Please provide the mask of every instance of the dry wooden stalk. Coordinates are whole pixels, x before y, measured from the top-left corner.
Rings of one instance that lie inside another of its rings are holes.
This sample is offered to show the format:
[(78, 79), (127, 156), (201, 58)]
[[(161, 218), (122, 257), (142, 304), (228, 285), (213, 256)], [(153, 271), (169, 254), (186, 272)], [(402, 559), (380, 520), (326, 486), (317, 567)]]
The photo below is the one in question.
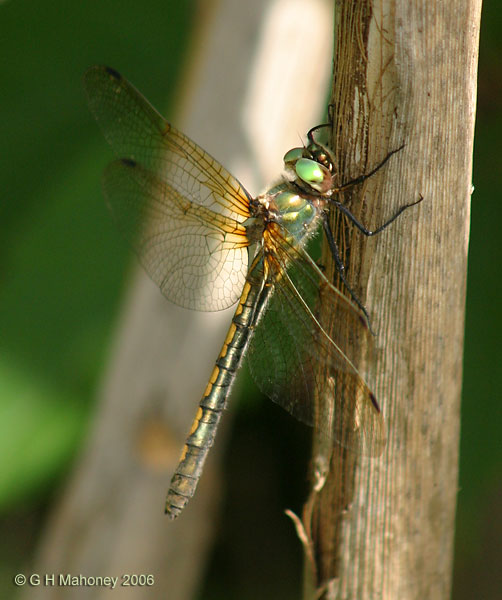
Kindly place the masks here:
[[(336, 221), (337, 238), (343, 247), (348, 279), (368, 309), (377, 338), (376, 378), (369, 381), (381, 405), (387, 425), (387, 444), (381, 458), (368, 459), (335, 449), (330, 458), (327, 480), (319, 493), (314, 493), (305, 511), (303, 525), (310, 539), (316, 585), (322, 598), (427, 600), (446, 599), (450, 594), (456, 497), (464, 316), (480, 6), (480, 0), (461, 0), (457, 3), (376, 1), (337, 3), (333, 103), (333, 141), (342, 183), (368, 171), (392, 150), (406, 144), (375, 176), (343, 197), (354, 214), (371, 229), (386, 221), (400, 206), (424, 196), (423, 203), (407, 211), (377, 238), (366, 238), (343, 218)], [(314, 458), (323, 454), (315, 443)]]

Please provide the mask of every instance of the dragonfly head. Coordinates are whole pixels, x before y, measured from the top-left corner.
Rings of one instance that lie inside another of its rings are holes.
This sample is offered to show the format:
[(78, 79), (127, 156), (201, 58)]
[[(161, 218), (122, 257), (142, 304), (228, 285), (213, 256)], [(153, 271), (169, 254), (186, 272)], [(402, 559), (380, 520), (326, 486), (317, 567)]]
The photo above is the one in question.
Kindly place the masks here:
[(325, 195), (333, 186), (333, 164), (329, 152), (322, 146), (314, 142), (305, 147), (292, 149), (287, 152), (284, 157), (284, 161), (286, 170), (292, 171), (304, 188), (306, 186), (319, 193)]

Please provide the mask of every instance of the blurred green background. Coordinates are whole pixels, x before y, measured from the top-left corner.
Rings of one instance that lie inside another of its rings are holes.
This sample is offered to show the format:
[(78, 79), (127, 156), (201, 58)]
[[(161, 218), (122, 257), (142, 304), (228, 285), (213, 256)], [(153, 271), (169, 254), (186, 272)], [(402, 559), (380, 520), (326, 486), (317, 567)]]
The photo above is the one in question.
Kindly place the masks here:
[[(12, 576), (30, 564), (44, 520), (86, 433), (98, 379), (104, 366), (131, 256), (123, 245), (106, 210), (100, 190), (101, 171), (111, 155), (86, 106), (80, 77), (91, 64), (107, 63), (126, 75), (167, 116), (183, 64), (194, 15), (195, 0), (169, 3), (151, 0), (147, 3), (90, 0), (72, 3), (19, 0), (0, 3), (0, 154), (1, 158), (0, 245), (0, 598), (15, 598)], [(454, 598), (498, 598), (494, 576), (502, 562), (501, 471), (502, 446), (500, 442), (502, 371), (500, 292), (501, 243), (498, 224), (502, 222), (501, 189), (502, 89), (502, 10), (487, 3), (483, 15), (480, 60), (467, 309), (460, 479), (457, 520)], [(226, 466), (229, 485), (224, 520), (200, 598), (242, 598), (243, 586), (252, 597), (278, 597), (288, 580), (292, 598), (299, 575), (301, 556), (290, 524), (285, 518), (270, 531), (268, 518), (266, 530), (235, 502), (244, 498), (251, 483), (240, 475), (238, 458), (246, 463), (247, 441), (259, 426), (264, 469), (260, 476), (263, 486), (276, 485), (276, 504), (266, 508), (277, 515), (287, 506), (300, 507), (306, 463), (296, 457), (284, 465), (284, 448), (308, 445), (308, 435), (295, 424), (277, 436), (278, 409), (269, 402), (258, 402), (253, 408), (246, 402), (236, 419)], [(298, 481), (298, 489), (291, 489), (291, 481)]]

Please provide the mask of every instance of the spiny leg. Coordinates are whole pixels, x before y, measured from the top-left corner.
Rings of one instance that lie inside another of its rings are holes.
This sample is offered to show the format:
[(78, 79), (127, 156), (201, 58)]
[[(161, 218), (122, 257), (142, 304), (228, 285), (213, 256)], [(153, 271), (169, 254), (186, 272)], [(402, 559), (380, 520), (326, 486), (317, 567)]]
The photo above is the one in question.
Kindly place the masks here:
[(310, 143), (316, 143), (313, 137), (313, 133), (318, 130), (327, 127), (331, 127), (332, 124), (330, 122), (326, 123), (320, 124), (311, 128), (307, 134), (307, 137)]
[[(374, 334), (369, 316), (367, 310), (350, 286), (347, 281), (344, 274), (345, 268), (341, 259), (338, 248), (331, 230), (327, 213), (324, 213), (322, 220), (323, 226), (337, 270), (342, 281), (356, 304), (362, 311), (366, 317), (370, 331)], [(394, 215), (382, 225), (373, 231), (369, 230), (359, 221), (355, 217), (346, 206), (339, 202), (334, 200), (329, 201), (350, 219), (349, 220), (366, 236), (372, 236), (378, 234), (394, 221), (403, 211), (419, 203), (424, 199), (420, 193), (419, 199), (413, 202), (400, 207)]]
[(394, 150), (390, 151), (384, 159), (373, 169), (368, 173), (362, 175), (341, 185), (342, 186), (333, 189), (333, 193), (339, 193), (364, 181), (369, 178), (382, 168), (390, 158), (394, 154), (398, 152), (404, 148), (405, 144), (402, 144), (400, 147)]
[[(373, 334), (369, 317), (367, 310), (346, 280), (344, 273), (345, 268), (341, 259), (336, 242), (332, 233), (327, 214), (325, 213), (322, 220), (324, 229), (337, 270), (342, 281), (346, 287), (355, 303), (362, 311), (367, 319), (370, 330)], [(363, 233), (368, 236), (376, 235), (382, 231), (396, 219), (405, 210), (419, 203), (424, 199), (421, 194), (418, 200), (400, 207), (396, 213), (387, 221), (382, 225), (373, 231), (366, 228), (350, 211), (345, 205), (333, 199), (328, 200), (348, 217), (351, 222)], [(347, 182), (339, 187), (333, 189), (333, 193), (339, 193), (349, 188), (361, 183), (373, 175), (385, 165), (392, 155), (398, 152), (404, 148), (404, 143), (400, 147), (389, 152), (385, 158), (373, 169), (369, 172)], [(325, 123), (312, 128), (308, 133), (308, 139), (313, 143), (313, 132), (331, 125), (331, 123)]]
[(323, 227), (327, 238), (331, 253), (335, 262), (335, 265), (341, 280), (347, 289), (356, 305), (357, 305), (364, 314), (367, 320), (369, 329), (373, 335), (374, 333), (371, 326), (370, 318), (367, 310), (353, 290), (347, 281), (344, 274), (345, 268), (340, 256), (338, 248), (331, 230), (327, 213), (324, 212), (322, 220)]
[[(330, 202), (349, 218), (349, 219), (361, 232), (367, 236), (375, 235), (381, 232), (389, 225), (405, 210), (419, 203), (423, 200), (423, 196), (420, 194), (419, 199), (411, 203), (401, 206), (394, 215), (374, 231), (368, 229), (359, 221), (356, 218), (347, 207), (340, 202), (330, 198)], [(362, 175), (341, 185), (342, 186), (332, 189), (333, 193), (339, 193), (349, 188), (361, 183), (373, 175), (385, 165), (392, 155), (398, 152), (404, 148), (405, 144), (402, 144), (400, 147), (389, 152), (385, 158), (373, 169), (368, 173)]]
[(377, 234), (384, 230), (388, 226), (405, 210), (422, 202), (423, 197), (420, 193), (419, 199), (411, 203), (401, 206), (394, 215), (378, 228), (372, 231), (368, 229), (359, 221), (357, 219), (345, 205), (338, 201), (331, 199), (330, 202), (333, 205), (349, 218), (349, 219), (365, 236), (372, 236)]

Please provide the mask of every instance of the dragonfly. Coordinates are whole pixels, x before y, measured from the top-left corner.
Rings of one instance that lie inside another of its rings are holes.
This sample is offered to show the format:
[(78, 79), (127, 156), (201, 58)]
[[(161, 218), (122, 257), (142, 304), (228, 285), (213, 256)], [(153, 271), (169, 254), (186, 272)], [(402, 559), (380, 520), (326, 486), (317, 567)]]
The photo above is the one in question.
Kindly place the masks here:
[[(376, 399), (361, 374), (353, 337), (370, 346), (374, 343), (367, 312), (346, 281), (338, 249), (329, 224), (328, 211), (332, 206), (346, 215), (361, 232), (368, 236), (379, 233), (415, 202), (403, 206), (379, 228), (370, 232), (338, 198), (342, 191), (365, 180), (383, 166), (393, 151), (372, 171), (337, 187), (334, 155), (327, 146), (316, 141), (317, 126), (307, 133), (308, 145), (289, 150), (284, 157), (285, 177), (254, 198), (220, 163), (162, 117), (136, 89), (114, 69), (104, 66), (93, 66), (84, 74), (84, 86), (91, 111), (118, 157), (103, 173), (103, 188), (107, 203), (117, 224), (151, 278), (169, 301), (185, 308), (202, 311), (218, 311), (237, 304), (231, 324), (203, 395), (168, 491), (165, 512), (174, 520), (193, 496), (239, 367), (246, 353), (253, 378), (262, 392), (298, 419), (323, 431), (328, 438), (370, 455), (380, 454), (386, 442), (382, 414)], [(341, 277), (350, 293), (350, 297), (331, 284), (307, 250), (307, 243), (323, 228)], [(325, 370), (343, 373), (343, 388), (331, 399), (340, 417), (328, 426), (316, 417), (316, 397), (326, 389)], [(319, 317), (318, 306), (320, 295), (344, 325), (335, 335), (327, 332)], [(344, 418), (346, 409), (353, 417)], [(351, 428), (351, 435), (341, 430)]]

